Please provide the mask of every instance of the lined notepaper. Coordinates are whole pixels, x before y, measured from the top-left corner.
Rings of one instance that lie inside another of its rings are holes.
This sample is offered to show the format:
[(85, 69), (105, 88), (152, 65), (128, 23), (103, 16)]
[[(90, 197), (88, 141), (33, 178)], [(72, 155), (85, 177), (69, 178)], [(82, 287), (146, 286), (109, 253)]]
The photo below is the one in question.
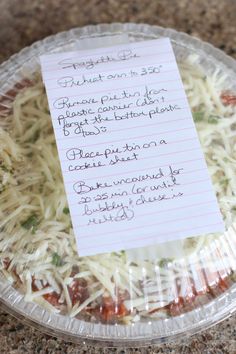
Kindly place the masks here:
[(176, 239), (224, 230), (224, 226), (211, 183), (206, 165), (169, 38), (161, 39), (83, 51), (68, 52), (41, 56), (41, 61), (43, 77), (46, 88), (57, 145), (74, 232), (77, 242), (79, 255), (83, 256), (134, 248)]

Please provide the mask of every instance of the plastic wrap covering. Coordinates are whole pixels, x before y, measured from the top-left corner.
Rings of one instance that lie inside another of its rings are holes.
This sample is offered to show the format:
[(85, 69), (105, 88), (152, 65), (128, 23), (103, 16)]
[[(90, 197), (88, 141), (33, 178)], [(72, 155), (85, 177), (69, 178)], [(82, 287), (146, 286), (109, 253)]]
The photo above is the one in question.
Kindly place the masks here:
[[(29, 251), (29, 243), (24, 244), (29, 259), (24, 262), (20, 258), (23, 251), (14, 246), (25, 239), (22, 231), (22, 240), (17, 241), (17, 236), (6, 227), (10, 212), (1, 211), (0, 220), (1, 233), (0, 240), (1, 246), (0, 299), (4, 308), (25, 322), (32, 324), (44, 332), (77, 342), (85, 340), (105, 346), (141, 346), (175, 339), (184, 334), (191, 334), (210, 326), (230, 315), (236, 308), (236, 288), (235, 284), (236, 256), (236, 223), (235, 168), (230, 168), (236, 164), (236, 99), (234, 95), (236, 78), (236, 62), (217, 49), (185, 34), (169, 29), (146, 25), (126, 24), (112, 24), (78, 28), (49, 37), (32, 45), (12, 57), (0, 66), (1, 90), (0, 107), (1, 129), (6, 130), (19, 93), (31, 90), (32, 97), (45, 96), (40, 77), (39, 56), (44, 53), (53, 53), (91, 47), (91, 38), (95, 46), (101, 46), (104, 38), (120, 35), (132, 42), (167, 37), (171, 39), (193, 113), (200, 139), (215, 189), (220, 207), (224, 215), (226, 230), (224, 234), (203, 236), (130, 251), (91, 257), (79, 258), (73, 245), (73, 230), (59, 228), (55, 232), (59, 233), (67, 254), (65, 260), (61, 258), (49, 231), (49, 247), (45, 248), (38, 243)], [(39, 235), (34, 229), (39, 224), (32, 214), (30, 219), (21, 221), (22, 228), (26, 232), (32, 231), (32, 246)], [(191, 94), (194, 84), (199, 85), (200, 93), (206, 86), (211, 92), (211, 103), (207, 98), (199, 103)], [(32, 272), (30, 266), (39, 252), (44, 252), (41, 263), (46, 271), (41, 280), (37, 266)], [(3, 185), (10, 171), (1, 161)], [(70, 217), (64, 207), (64, 216), (60, 219), (59, 212), (56, 214), (63, 224)], [(202, 80), (208, 84), (201, 88), (199, 69), (203, 72)], [(20, 216), (22, 211), (19, 207), (11, 212)], [(1, 131), (0, 140), (0, 149), (4, 146), (3, 142), (4, 136)], [(64, 197), (63, 184), (59, 175), (61, 193)], [(215, 92), (212, 86), (215, 81), (219, 84)], [(188, 77), (188, 64), (192, 77), (192, 82)], [(48, 117), (50, 112), (44, 110), (43, 115)], [(14, 141), (14, 134), (9, 130), (9, 135)], [(25, 139), (18, 137), (15, 144)], [(198, 73), (194, 80), (194, 67)], [(49, 212), (49, 221), (53, 222), (53, 218)], [(9, 245), (6, 240), (15, 238)], [(212, 114), (208, 114), (212, 104)], [(41, 296), (34, 296), (40, 291)], [(4, 188), (0, 198), (4, 195)], [(34, 208), (33, 202), (30, 207)]]

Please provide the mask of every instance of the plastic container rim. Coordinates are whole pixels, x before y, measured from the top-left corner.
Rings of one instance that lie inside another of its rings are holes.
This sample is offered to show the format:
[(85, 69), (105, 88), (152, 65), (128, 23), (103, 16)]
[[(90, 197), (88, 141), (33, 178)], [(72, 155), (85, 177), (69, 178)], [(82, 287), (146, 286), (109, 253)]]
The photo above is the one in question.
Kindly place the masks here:
[[(170, 319), (154, 321), (157, 323), (137, 323), (131, 326), (94, 324), (60, 315), (47, 312), (37, 304), (25, 302), (22, 295), (0, 276), (0, 300), (2, 308), (24, 322), (32, 325), (43, 332), (74, 342), (84, 342), (98, 346), (115, 347), (122, 347), (145, 346), (157, 343), (167, 342), (179, 339), (183, 333), (191, 335), (209, 327), (223, 320), (236, 311), (236, 285), (233, 285), (230, 289), (214, 300), (198, 309)], [(7, 89), (13, 86), (11, 80), (16, 72), (29, 65), (30, 61), (43, 53), (51, 52), (66, 45), (76, 43), (76, 39), (109, 36), (125, 33), (136, 38), (147, 39), (158, 38), (162, 36), (168, 37), (176, 44), (204, 55), (209, 55), (209, 62), (212, 58), (221, 63), (221, 67), (226, 70), (229, 76), (235, 76), (236, 68), (236, 61), (220, 50), (209, 44), (182, 32), (178, 32), (173, 29), (143, 24), (125, 23), (113, 23), (79, 27), (50, 36), (27, 47), (12, 56), (0, 65), (1, 94), (5, 93)], [(36, 65), (30, 72), (37, 71)], [(165, 321), (165, 331), (162, 330)]]

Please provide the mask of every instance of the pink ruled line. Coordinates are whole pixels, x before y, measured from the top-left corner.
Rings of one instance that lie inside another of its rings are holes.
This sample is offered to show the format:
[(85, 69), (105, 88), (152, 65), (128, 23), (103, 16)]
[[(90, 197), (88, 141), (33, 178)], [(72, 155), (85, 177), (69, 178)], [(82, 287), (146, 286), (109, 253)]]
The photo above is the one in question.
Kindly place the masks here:
[[(61, 76), (62, 70), (74, 71), (72, 73), (76, 72), (77, 74), (78, 75), (73, 75), (73, 77), (77, 77), (82, 75), (85, 74), (89, 74), (93, 75), (106, 73), (106, 74), (119, 70), (119, 71), (128, 69), (132, 70), (136, 68), (145, 69), (143, 68), (147, 69), (149, 65), (150, 66), (159, 66), (165, 64), (175, 63), (174, 59), (167, 61), (157, 61), (156, 62), (156, 59), (154, 63), (143, 64), (141, 63), (139, 64), (134, 66), (128, 65), (129, 66), (115, 67), (114, 69), (98, 71), (95, 72), (91, 69), (87, 69), (83, 67), (81, 68), (76, 69), (70, 68), (64, 69), (60, 68), (53, 70), (47, 70), (46, 72), (58, 72)], [(45, 81), (57, 80), (58, 76), (54, 77), (47, 77)], [(78, 71), (83, 69), (83, 73), (79, 74)], [(152, 73), (154, 74), (152, 75), (157, 75), (160, 73)], [(144, 76), (148, 75), (150, 74), (143, 75), (140, 74), (140, 76)], [(111, 62), (106, 65), (112, 64), (112, 62)], [(176, 67), (175, 69), (172, 71), (176, 71)], [(44, 70), (42, 71), (45, 72)]]
[[(191, 174), (197, 172), (203, 171), (204, 169), (205, 168), (202, 168), (198, 169), (186, 172), (182, 172), (181, 175)], [(189, 185), (206, 181), (209, 181), (209, 178), (207, 178), (203, 179), (194, 181), (193, 182), (185, 183), (185, 185)], [(130, 193), (125, 196), (115, 196), (114, 198), (123, 198), (128, 197), (134, 194)], [(76, 203), (69, 203), (71, 207), (72, 206), (79, 205), (77, 201)], [(71, 195), (75, 193), (76, 192), (69, 192), (68, 195)], [(145, 194), (152, 193), (154, 192), (150, 191), (148, 192), (144, 192)], [(188, 194), (188, 196), (197, 194), (199, 193), (191, 193), (193, 194)], [(140, 181), (142, 182), (138, 182), (139, 183), (146, 182), (148, 181)], [(118, 187), (116, 186), (111, 186), (111, 188), (114, 187)], [(208, 190), (209, 193), (212, 190)], [(109, 200), (112, 199), (114, 199), (113, 198), (109, 198)], [(133, 182), (134, 185), (136, 182)], [(92, 190), (91, 192), (93, 192)], [(96, 192), (95, 190), (94, 192)], [(206, 192), (205, 190), (204, 192)], [(81, 196), (83, 196), (82, 194)], [(158, 184), (158, 181), (157, 182)], [(130, 184), (131, 186), (131, 183)]]
[[(187, 217), (183, 219), (180, 219), (172, 220), (173, 222), (176, 221), (195, 219), (195, 218), (204, 216), (208, 214), (203, 214), (201, 215), (196, 215), (192, 217)], [(213, 224), (202, 225), (198, 227), (195, 227), (194, 230), (197, 229), (210, 226), (217, 225), (222, 225), (222, 222), (218, 222)], [(192, 228), (189, 229), (181, 230), (165, 233), (162, 234), (162, 235), (175, 233), (178, 232), (184, 232), (190, 230), (192, 230)], [(172, 221), (166, 221), (162, 223), (151, 224), (153, 225), (147, 225), (152, 227), (154, 226), (157, 226)], [(129, 242), (137, 240), (140, 240), (145, 239), (150, 237), (143, 237), (141, 238), (136, 238), (129, 240)], [(138, 229), (136, 228), (131, 228), (133, 229), (123, 230), (121, 230), (118, 232), (115, 233), (119, 233), (120, 236), (122, 232)], [(109, 244), (111, 245), (121, 243), (120, 241), (118, 242), (113, 242)], [(107, 244), (102, 244), (102, 246), (99, 242), (99, 246), (102, 247), (109, 245)], [(97, 248), (97, 244), (96, 246), (88, 247), (87, 247), (83, 249), (92, 248)], [(105, 234), (99, 234), (94, 235), (93, 233), (93, 236), (100, 236)], [(78, 241), (81, 239), (85, 238), (87, 237), (80, 238), (82, 237), (78, 237), (77, 239)], [(217, 214), (216, 212), (215, 212), (213, 213), (208, 213), (210, 214), (208, 215)], [(109, 234), (112, 234), (114, 237), (114, 232), (110, 232)], [(145, 228), (148, 226), (143, 226), (139, 228)]]
[[(131, 139), (145, 138), (147, 137), (159, 135), (169, 133), (173, 133), (185, 130), (188, 130), (194, 128), (191, 126), (189, 127), (176, 130), (171, 130), (160, 132), (156, 132), (155, 134), (147, 135), (132, 137), (128, 138)], [(127, 140), (127, 136), (126, 138), (113, 141), (99, 143), (93, 144), (89, 144), (85, 146), (95, 146), (103, 144), (110, 144), (122, 141)], [(73, 137), (66, 137), (58, 138), (57, 137), (57, 141), (61, 140), (65, 140), (65, 139), (66, 138), (66, 140), (70, 139), (74, 138), (73, 139), (77, 137), (75, 136), (71, 136)], [(110, 131), (108, 132), (111, 133), (118, 131), (126, 131), (127, 129), (125, 128), (123, 129), (116, 130)], [(58, 148), (58, 151), (60, 151), (63, 149)], [(139, 128), (138, 126), (137, 128)], [(64, 148), (63, 150), (65, 150)]]
[[(114, 112), (122, 113), (122, 111), (128, 111), (132, 109), (138, 109), (138, 110), (143, 108), (141, 105), (141, 107), (134, 104), (134, 106), (129, 108), (118, 109), (106, 112), (100, 112), (96, 111), (93, 113), (89, 113), (84, 116), (84, 117), (79, 116), (71, 117), (75, 119), (80, 119), (87, 118), (87, 116), (92, 116), (100, 114), (109, 115), (113, 113)], [(184, 101), (186, 100), (186, 96), (181, 97), (173, 99), (167, 99), (169, 100), (165, 103), (167, 104), (170, 102), (176, 102), (184, 100)], [(62, 114), (59, 114), (56, 119), (51, 117), (52, 121), (57, 121), (59, 116)], [(60, 130), (63, 128), (59, 127), (54, 127), (54, 130)], [(70, 117), (65, 117), (65, 119), (70, 119), (72, 118)], [(83, 108), (79, 108), (79, 110), (82, 109), (83, 111)], [(155, 107), (157, 107), (158, 103), (157, 103)], [(116, 105), (116, 103), (113, 104)], [(181, 106), (180, 109), (182, 109)], [(109, 121), (106, 122), (109, 123)], [(150, 107), (149, 110), (150, 112)], [(153, 105), (155, 105), (154, 103)], [(98, 108), (100, 108), (99, 106)], [(186, 108), (185, 106), (184, 108)], [(189, 108), (188, 106), (187, 108)], [(68, 109), (70, 109), (69, 107)]]
[[(164, 134), (173, 133), (186, 130), (192, 129), (192, 125), (191, 127), (188, 127), (176, 130), (171, 130), (160, 132), (156, 132), (155, 134), (139, 136), (129, 138), (130, 140), (148, 137), (151, 137), (160, 135)], [(116, 140), (113, 141), (103, 142), (93, 144), (81, 145), (81, 148), (85, 147), (89, 147), (102, 145), (111, 144), (124, 141), (128, 139), (126, 138), (122, 139)], [(121, 129), (110, 131), (109, 133), (126, 130), (135, 129), (135, 127), (131, 127), (126, 129)], [(58, 151), (65, 151), (69, 149), (67, 148), (59, 149), (58, 147)], [(138, 129), (146, 126), (137, 126)], [(195, 138), (197, 139), (197, 135)], [(183, 120), (182, 118), (181, 120)], [(153, 126), (152, 124), (151, 126)], [(186, 120), (187, 122), (187, 119)], [(154, 125), (155, 127), (155, 124)]]
[[(136, 126), (137, 127), (121, 128), (123, 129), (111, 130), (110, 130), (105, 133), (112, 133), (130, 130), (139, 129), (141, 126)], [(143, 138), (151, 136), (159, 135), (163, 133), (160, 133), (156, 132), (155, 134), (150, 135), (146, 135), (139, 137), (134, 137), (122, 139), (114, 141), (115, 142), (123, 141), (129, 139)], [(105, 142), (101, 143), (84, 145), (84, 147), (96, 146), (99, 145), (112, 144), (111, 140), (110, 142)], [(164, 131), (163, 134), (172, 133), (176, 131), (178, 131), (192, 129), (192, 126), (188, 128), (184, 128), (180, 130)], [(78, 136), (74, 135), (75, 136), (67, 137), (66, 136), (67, 141), (69, 139), (73, 139), (77, 138), (78, 140)], [(64, 148), (62, 149), (58, 148), (58, 152), (59, 151), (67, 150), (69, 148), (65, 149)], [(57, 138), (57, 140), (63, 140), (66, 138), (64, 137), (60, 138)], [(150, 126), (154, 126), (157, 124), (150, 124), (151, 125)], [(145, 127), (144, 125), (141, 127)], [(147, 127), (149, 127), (149, 125), (148, 126), (146, 126)], [(80, 137), (81, 139), (83, 138), (81, 137)], [(187, 122), (187, 119), (186, 120)], [(189, 122), (189, 119), (188, 120)]]
[[(209, 200), (205, 202), (198, 203), (187, 205), (185, 205), (181, 207), (172, 208), (166, 209), (164, 211), (164, 209), (153, 212), (152, 214), (157, 214), (166, 213), (170, 211), (173, 211), (181, 209), (191, 208), (196, 206), (208, 204), (213, 202), (214, 200), (212, 199), (210, 200)], [(149, 215), (151, 215), (151, 213), (149, 214), (142, 214), (142, 216)], [(71, 215), (74, 216), (78, 216), (81, 214), (74, 214), (76, 215)], [(89, 225), (83, 225), (84, 227)], [(206, 193), (206, 191), (203, 192)], [(82, 226), (77, 226), (80, 227)]]
[[(187, 183), (185, 183), (185, 185), (189, 185), (198, 183), (205, 182), (209, 181), (209, 178), (205, 178), (205, 179), (198, 180)], [(124, 198), (134, 195), (131, 193), (126, 194), (128, 195), (122, 196), (116, 196), (112, 198), (109, 198), (108, 200), (120, 198)], [(202, 171), (204, 169), (199, 169), (195, 170), (186, 172), (182, 172), (182, 175), (190, 174), (196, 172)], [(203, 192), (195, 192), (197, 193), (193, 193), (186, 195), (188, 196), (201, 194)], [(70, 206), (75, 206), (75, 205), (79, 206), (78, 202), (74, 203), (70, 203), (69, 202)], [(155, 193), (155, 191), (151, 191), (147, 192), (142, 193), (145, 194)], [(77, 192), (69, 192), (71, 193), (66, 193), (69, 195), (76, 193)], [(78, 215), (82, 215), (80, 214), (73, 214), (73, 216)], [(209, 192), (213, 190), (207, 190)], [(83, 194), (80, 196), (83, 197)], [(135, 184), (136, 182), (132, 183)], [(111, 189), (113, 187), (112, 185)], [(146, 181), (141, 181), (144, 182)], [(204, 193), (206, 192), (205, 190)], [(117, 187), (116, 185), (115, 187)], [(91, 192), (93, 192), (92, 190)], [(156, 192), (158, 192), (157, 190)], [(158, 184), (158, 181), (157, 182)], [(131, 183), (130, 184), (131, 186)]]
[[(188, 215), (182, 218), (171, 219), (171, 220), (160, 222), (157, 223), (139, 226), (126, 229), (123, 229), (116, 232), (110, 231), (97, 234), (91, 234), (80, 237), (80, 239), (91, 238), (102, 236), (104, 236), (116, 233), (133, 231), (133, 230), (137, 230), (148, 227), (152, 227), (168, 223), (170, 223), (187, 220), (189, 219), (189, 216)], [(201, 217), (208, 215), (218, 214), (218, 210), (213, 212), (195, 215), (190, 218)], [(72, 228), (77, 229), (86, 228), (90, 227), (86, 224), (82, 225), (77, 225), (74, 227)], [(155, 212), (149, 212), (151, 213), (147, 213), (140, 215), (136, 216), (139, 218), (145, 216), (151, 215), (155, 215)], [(166, 212), (169, 211), (167, 208)], [(93, 216), (90, 217), (93, 218)]]
[[(112, 81), (115, 82), (123, 80), (124, 81), (128, 79), (129, 80), (131, 80), (136, 77), (134, 77), (128, 76), (129, 77), (125, 77), (107, 78), (103, 78), (105, 79), (101, 82), (98, 83), (104, 83)], [(178, 75), (176, 68), (175, 68), (171, 70), (168, 70), (154, 74), (146, 74), (147, 76), (152, 75), (157, 77), (154, 77), (158, 80), (158, 76), (165, 75), (163, 74), (175, 73)], [(57, 85), (58, 83), (59, 87), (52, 87), (48, 89), (50, 90), (55, 90), (63, 88), (69, 88), (67, 87), (64, 87), (59, 85), (57, 79)], [(75, 81), (79, 81), (75, 79), (84, 75), (82, 74), (78, 75), (73, 75), (73, 79), (75, 78), (74, 82)], [(70, 88), (74, 88), (83, 86), (85, 85), (72, 85), (74, 86), (69, 86), (69, 87)], [(85, 78), (88, 80), (92, 79), (92, 77), (88, 76)], [(139, 74), (137, 77), (142, 78), (143, 75)], [(104, 71), (104, 75), (105, 74), (108, 72)], [(69, 76), (63, 76), (62, 78), (67, 77)], [(165, 82), (168, 82), (168, 80), (165, 80)], [(92, 74), (89, 75), (93, 76)], [(57, 78), (60, 79), (62, 79), (61, 78)], [(117, 72), (116, 74), (118, 75)], [(159, 84), (159, 81), (157, 81), (158, 82)], [(111, 73), (110, 75), (112, 75)], [(88, 84), (90, 84), (89, 82)], [(86, 74), (87, 76), (87, 73)], [(179, 81), (179, 78), (178, 79)]]
[[(174, 210), (179, 209), (179, 208), (172, 208), (174, 209), (169, 209), (156, 212), (146, 213), (139, 215), (140, 217), (145, 216), (151, 215), (156, 213), (160, 213)], [(187, 183), (184, 185), (189, 185), (203, 182), (208, 181), (208, 178), (205, 178), (207, 179), (198, 180), (188, 183)], [(134, 194), (130, 193), (125, 196), (116, 196), (115, 199), (120, 197), (124, 198), (123, 199), (127, 197), (134, 196), (138, 197), (138, 195), (139, 194)], [(186, 195), (185, 193), (186, 198), (187, 197), (194, 195), (200, 195), (198, 194), (206, 193), (206, 191), (200, 192), (190, 193)], [(71, 217), (76, 217), (78, 216), (83, 217), (85, 216), (90, 217), (89, 215), (85, 215), (77, 213), (75, 214), (71, 214)], [(144, 195), (157, 192), (159, 191), (150, 191), (148, 192), (144, 192), (140, 194), (139, 195), (144, 194), (146, 194)], [(196, 205), (200, 205), (209, 203), (214, 201), (213, 198), (212, 200), (205, 203), (193, 204), (193, 206)], [(81, 204), (80, 207), (78, 203), (74, 203), (69, 205), (72, 206), (76, 205), (80, 208), (82, 208), (82, 206)], [(108, 200), (102, 201), (97, 202), (100, 203), (112, 200), (113, 202), (114, 198), (109, 198)], [(79, 225), (78, 227), (88, 227), (87, 223), (83, 225)], [(182, 207), (181, 206), (180, 209), (188, 207), (186, 206)], [(139, 206), (143, 206), (141, 205), (137, 205), (137, 209)], [(208, 190), (208, 192), (211, 192), (211, 190)], [(93, 217), (91, 214), (91, 218)], [(106, 211), (103, 212), (106, 213)]]
[[(152, 127), (157, 126), (162, 124), (166, 124), (175, 122), (189, 120), (189, 118), (191, 118), (189, 114), (188, 116), (187, 116), (183, 118), (171, 120), (165, 121), (156, 121), (156, 122), (152, 124), (148, 124), (148, 127)], [(134, 126), (128, 127), (124, 130), (131, 130), (143, 128), (147, 128), (147, 125), (137, 125), (139, 126)], [(80, 145), (80, 147), (87, 147), (92, 145)], [(66, 150), (69, 148), (64, 148), (66, 149), (60, 149), (60, 151)], [(59, 130), (59, 128), (54, 128), (54, 130)], [(117, 131), (121, 131), (119, 130), (113, 130), (112, 132)], [(112, 122), (117, 122), (115, 121), (110, 121), (107, 123)], [(93, 144), (95, 147), (95, 145), (99, 145), (100, 143), (98, 144)], [(75, 138), (76, 138), (76, 136), (72, 136)], [(67, 139), (67, 137), (63, 137), (66, 139)], [(101, 144), (105, 144), (105, 141), (104, 143)], [(122, 128), (121, 130), (123, 130)], [(112, 131), (108, 131), (110, 132)]]
[[(174, 144), (181, 143), (189, 141), (194, 141), (194, 140), (198, 141), (196, 137), (194, 137), (192, 138), (184, 139), (176, 141), (168, 142), (168, 145), (172, 145)], [(71, 160), (67, 159), (60, 159), (61, 162), (65, 162), (72, 163), (77, 161), (77, 162), (81, 160), (88, 159), (90, 162), (91, 160), (91, 158), (81, 158), (83, 159), (78, 158), (78, 159)], [(141, 158), (138, 159), (140, 160), (144, 160), (148, 158), (154, 158), (160, 156), (158, 155), (154, 155), (156, 156), (152, 156)], [(96, 156), (92, 157), (92, 160), (96, 158), (102, 158), (106, 157), (103, 155), (99, 155), (101, 156)], [(154, 146), (150, 148), (153, 149), (158, 147), (156, 146)], [(78, 149), (73, 147), (66, 150), (74, 149)], [(137, 150), (138, 152), (143, 151), (141, 150)], [(125, 152), (120, 152), (122, 153), (126, 153), (127, 151)], [(114, 153), (114, 155), (119, 155), (115, 153)], [(66, 171), (64, 172), (68, 172), (70, 171)], [(131, 152), (133, 151), (128, 151)], [(81, 149), (80, 147), (79, 149)], [(144, 150), (145, 152), (145, 149)], [(112, 156), (111, 157), (112, 159)]]
[[(156, 239), (166, 235), (171, 235), (177, 233), (184, 233), (190, 231), (196, 230), (204, 228), (218, 225), (222, 225), (222, 222), (216, 222), (218, 223), (210, 224), (209, 224), (193, 228), (183, 229), (173, 231), (160, 234), (157, 235), (156, 233), (154, 234), (152, 233), (145, 237), (129, 239), (129, 242), (142, 241), (142, 240), (155, 238)], [(109, 243), (103, 244), (99, 244), (101, 243), (92, 246), (86, 247), (79, 247), (80, 250), (83, 250), (95, 248), (97, 249), (98, 247), (101, 248), (106, 247), (111, 245), (120, 244), (124, 247), (124, 242), (120, 241), (116, 242)], [(79, 242), (79, 238), (77, 236), (77, 242)], [(104, 251), (104, 253), (106, 252), (108, 251)]]
[[(83, 86), (81, 86), (75, 85), (77, 86), (69, 87), (56, 87), (48, 88), (47, 90), (48, 92), (53, 91), (54, 91), (62, 89), (75, 89), (82, 88), (83, 90)], [(180, 78), (178, 76), (178, 78), (171, 80), (155, 81), (154, 84), (160, 84), (172, 82), (181, 82)], [(111, 87), (110, 89), (103, 90), (99, 90), (95, 92), (107, 92), (111, 90)], [(132, 86), (134, 87), (143, 86), (144, 84), (143, 82), (138, 85)], [(124, 80), (128, 79), (130, 80), (132, 78), (121, 78)], [(125, 89), (127, 88), (122, 86), (122, 88), (117, 88), (120, 89)], [(112, 82), (112, 80), (106, 80), (106, 82)], [(88, 94), (92, 95), (91, 94), (90, 92), (86, 92), (87, 96)], [(113, 88), (112, 87), (112, 91), (118, 90)], [(67, 95), (67, 97), (72, 97), (69, 95)], [(121, 79), (115, 79), (116, 81)], [(150, 82), (149, 85), (151, 84)]]
[[(131, 49), (133, 50), (147, 48), (152, 48), (153, 50), (153, 44), (152, 46), (148, 45), (150, 46), (146, 46), (134, 48), (129, 47), (117, 48), (114, 47), (114, 49), (109, 51), (105, 51), (100, 53), (94, 53), (91, 49), (91, 54), (81, 55), (80, 55), (83, 50), (80, 52), (78, 49), (76, 56), (69, 57), (71, 52), (65, 53), (65, 54), (69, 54), (65, 58), (63, 53), (49, 54), (47, 60), (43, 59), (43, 66), (45, 66), (49, 63), (50, 64), (58, 64), (58, 60), (60, 61), (68, 59), (75, 60), (78, 58), (80, 60), (84, 58), (87, 58), (95, 60), (100, 58), (95, 58), (98, 56), (117, 53), (120, 51), (127, 49)], [(156, 55), (166, 55), (171, 54), (172, 58), (173, 56), (173, 51), (171, 50), (166, 50), (162, 52), (153, 52), (144, 56), (141, 53), (139, 57), (135, 59), (139, 59)], [(117, 63), (127, 62), (129, 60), (124, 60), (126, 61), (111, 61), (107, 63), (100, 63), (107, 65)], [(63, 58), (55, 58), (51, 60), (50, 59), (51, 54), (53, 56), (59, 56), (59, 55)], [(45, 72), (49, 72), (52, 70), (42, 70)], [(63, 65), (67, 65), (69, 64), (65, 64)]]
[[(149, 168), (140, 169), (136, 170), (130, 170), (126, 172), (124, 171), (120, 173), (116, 173), (108, 175), (102, 176), (98, 176), (94, 177), (86, 178), (86, 181), (111, 177), (128, 174), (130, 173), (134, 173), (138, 172), (139, 173), (143, 171), (153, 170), (154, 169), (159, 168), (166, 167), (170, 165), (170, 163), (163, 165), (153, 166)], [(197, 158), (199, 159), (193, 159), (185, 161), (181, 161), (177, 163), (173, 164), (175, 165), (179, 164), (188, 163), (190, 162), (202, 160), (202, 158)], [(77, 181), (69, 182), (68, 183), (74, 183)], [(67, 185), (67, 180), (65, 183), (66, 183)], [(205, 169), (204, 167), (203, 169)]]
[[(155, 155), (151, 156), (141, 157), (138, 159), (139, 161), (142, 160), (142, 161), (145, 160), (155, 159), (161, 156), (165, 156), (178, 154), (180, 152), (184, 152), (182, 151), (177, 152), (173, 151), (175, 152), (171, 152), (164, 154)], [(196, 140), (196, 141), (198, 140), (197, 137), (195, 138), (182, 140), (171, 143), (169, 144), (177, 144), (181, 142)], [(72, 171), (66, 170), (62, 170), (64, 174), (65, 173), (69, 173), (85, 171), (86, 170), (76, 170)], [(72, 163), (77, 161), (78, 164), (79, 160), (70, 160), (72, 161), (68, 160), (61, 160), (61, 162), (69, 162)], [(201, 149), (199, 148), (195, 148), (197, 149), (192, 149), (189, 151)], [(133, 160), (133, 162), (137, 161), (137, 160)], [(107, 166), (105, 165), (106, 166), (101, 166), (103, 167)], [(97, 157), (99, 157), (98, 155)]]
[[(133, 79), (133, 77), (119, 77), (117, 78), (105, 79), (105, 80), (101, 82), (103, 83), (113, 81), (118, 81), (122, 80)], [(177, 69), (175, 68), (171, 70), (168, 70), (161, 72), (155, 75), (158, 75), (158, 76), (174, 72), (177, 74), (179, 73), (175, 70)], [(81, 76), (82, 75), (73, 75), (73, 79), (75, 77)], [(49, 90), (54, 90), (58, 88), (49, 88), (51, 89)], [(143, 75), (139, 74), (141, 75), (137, 76), (138, 77), (142, 77)], [(61, 86), (59, 88), (66, 88), (62, 86)], [(149, 75), (153, 75), (155, 74), (146, 74)], [(87, 79), (91, 79), (89, 76)], [(77, 86), (82, 87), (79, 85), (74, 85)], [(103, 72), (106, 73), (106, 72), (107, 71)], [(168, 82), (167, 79), (166, 82)], [(157, 77), (156, 78), (157, 80)]]
[[(145, 86), (145, 84), (140, 85), (139, 83), (139, 85), (135, 85), (123, 88), (113, 88), (110, 90), (105, 90), (101, 91), (101, 90), (93, 92), (85, 93), (80, 93), (75, 95), (65, 96), (70, 98), (77, 97), (86, 96), (90, 95), (93, 96), (101, 92), (105, 92), (121, 90), (129, 89), (135, 87)], [(164, 91), (163, 94), (166, 92), (174, 92), (183, 91), (182, 86), (180, 88)], [(155, 82), (147, 84), (148, 85), (155, 85), (156, 83), (157, 82)], [(55, 100), (61, 97), (56, 96), (58, 97), (52, 98), (52, 100)], [(127, 98), (123, 98), (122, 100), (126, 99)], [(161, 93), (162, 92), (158, 93), (161, 94)], [(49, 89), (48, 92), (49, 94)], [(137, 99), (139, 98), (138, 96)], [(99, 103), (98, 101), (97, 103)], [(48, 96), (49, 98), (49, 95)]]
[[(185, 121), (189, 120), (190, 116), (186, 116), (185, 118), (178, 119), (165, 121), (161, 122), (158, 121), (153, 124), (149, 124), (148, 127), (154, 127), (158, 125), (171, 123), (179, 121)], [(103, 145), (101, 144), (106, 144), (106, 142), (104, 142), (100, 143), (87, 145), (80, 145), (80, 148), (84, 148), (92, 146)], [(146, 128), (148, 126), (146, 125), (140, 125), (142, 126), (131, 127), (127, 127), (126, 130), (132, 130), (138, 128), (138, 129), (142, 128)], [(58, 151), (65, 151), (71, 148), (70, 147), (66, 148), (58, 149)]]
[[(197, 147), (197, 148), (186, 150), (171, 152), (169, 152), (165, 154), (161, 154), (151, 157), (150, 158), (152, 158), (154, 157), (157, 158), (159, 157), (173, 155), (171, 156), (185, 152), (189, 152), (199, 150), (201, 151), (201, 147)], [(62, 170), (63, 173), (67, 173), (68, 171), (66, 170)], [(117, 173), (116, 176), (118, 176), (124, 173)], [(70, 184), (72, 182), (66, 181), (66, 184)], [(104, 178), (108, 176), (104, 176), (102, 177), (97, 177), (100, 178)], [(143, 159), (149, 159), (149, 158), (149, 157), (145, 158)], [(79, 170), (75, 171), (74, 172), (79, 172), (77, 171)], [(73, 171), (69, 171), (69, 172), (73, 172)], [(88, 180), (88, 178), (85, 179)], [(104, 167), (106, 166), (101, 166)], [(84, 171), (83, 169), (82, 171)]]

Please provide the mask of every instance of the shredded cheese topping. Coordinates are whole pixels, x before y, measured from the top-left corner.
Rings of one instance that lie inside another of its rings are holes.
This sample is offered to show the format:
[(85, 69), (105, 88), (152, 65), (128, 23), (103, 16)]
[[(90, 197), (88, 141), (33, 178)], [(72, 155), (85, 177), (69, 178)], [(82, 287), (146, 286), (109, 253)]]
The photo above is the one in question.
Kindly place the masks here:
[[(142, 317), (165, 317), (165, 307), (178, 297), (187, 295), (191, 285), (187, 279), (194, 278), (196, 290), (198, 286), (194, 271), (194, 254), (197, 263), (198, 254), (206, 247), (211, 247), (213, 253), (218, 251), (221, 244), (221, 235), (201, 236), (176, 242), (184, 249), (187, 258), (191, 255), (192, 259), (188, 263), (175, 259), (175, 252), (168, 246), (169, 254), (158, 253), (158, 245), (154, 246), (156, 251), (157, 259), (131, 262), (124, 251), (97, 256), (80, 258), (78, 255), (69, 213), (47, 101), (41, 80), (37, 79), (33, 86), (22, 90), (14, 99), (12, 112), (0, 124), (0, 250), (1, 270), (5, 277), (19, 288), (25, 295), (25, 301), (35, 301), (49, 310), (75, 316), (85, 309), (91, 321), (94, 315), (87, 308), (94, 309), (102, 300), (110, 297), (115, 305), (120, 294), (127, 294), (124, 304), (129, 312), (121, 315), (123, 323), (136, 322)], [(195, 121), (211, 177), (226, 226), (230, 227), (236, 218), (236, 108), (223, 103), (220, 96), (227, 83), (227, 77), (220, 75), (217, 70), (208, 77), (197, 64), (198, 57), (191, 55), (180, 66), (185, 88)], [(71, 292), (75, 291), (76, 285), (81, 279), (85, 280), (86, 296), (79, 297), (74, 301)], [(226, 256), (223, 264), (214, 264), (216, 273), (230, 264)], [(177, 290), (176, 279), (180, 283)], [(161, 307), (162, 311), (154, 312)]]

